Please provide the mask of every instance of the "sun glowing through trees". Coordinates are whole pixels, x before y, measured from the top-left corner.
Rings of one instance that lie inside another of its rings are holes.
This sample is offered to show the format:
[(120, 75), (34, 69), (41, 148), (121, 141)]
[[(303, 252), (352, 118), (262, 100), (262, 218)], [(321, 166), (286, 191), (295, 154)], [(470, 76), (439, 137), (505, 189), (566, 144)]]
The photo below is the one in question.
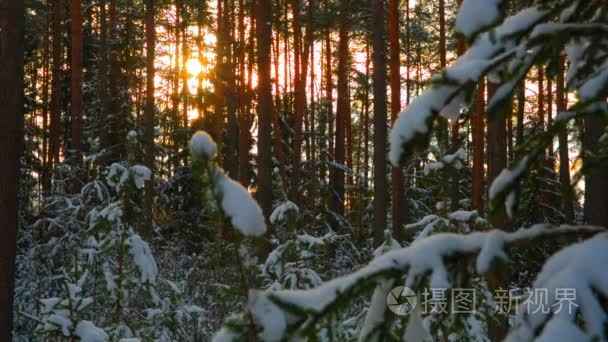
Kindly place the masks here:
[(188, 73), (189, 77), (198, 77), (201, 73), (203, 71), (203, 67), (198, 59), (191, 59), (187, 61), (186, 65), (186, 69)]

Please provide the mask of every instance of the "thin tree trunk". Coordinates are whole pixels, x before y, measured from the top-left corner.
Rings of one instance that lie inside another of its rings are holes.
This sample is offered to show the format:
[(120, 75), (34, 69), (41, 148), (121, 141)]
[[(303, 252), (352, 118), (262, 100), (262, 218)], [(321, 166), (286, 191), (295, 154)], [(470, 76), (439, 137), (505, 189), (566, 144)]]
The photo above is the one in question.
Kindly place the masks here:
[(294, 76), (293, 80), (294, 86), (294, 136), (292, 149), (293, 157), (292, 163), (293, 171), (291, 179), (290, 198), (298, 203), (300, 202), (300, 193), (299, 188), (301, 169), (302, 145), (302, 133), (303, 119), (306, 102), (306, 94), (305, 87), (306, 71), (302, 63), (301, 28), (299, 22), (299, 14), (300, 0), (292, 0), (292, 26), (294, 33)]
[(521, 84), (517, 90), (517, 113), (516, 136), (516, 145), (523, 143), (524, 127), (524, 123), (525, 101), (525, 79), (523, 79)]
[(257, 110), (258, 118), (258, 178), (257, 182), (258, 186), (256, 196), (266, 218), (268, 218), (272, 212), (272, 166), (271, 133), (272, 117), (274, 109), (271, 88), (270, 57), (270, 47), (272, 36), (272, 2), (269, 0), (256, 0), (256, 34), (258, 46), (257, 52), (258, 74), (258, 106)]
[[(337, 106), (336, 117), (335, 144), (335, 163), (338, 165), (333, 167), (332, 178), (332, 183), (329, 207), (335, 214), (342, 215), (344, 212), (344, 195), (345, 191), (344, 182), (344, 172), (343, 167), (345, 160), (345, 120), (350, 117), (350, 100), (348, 95), (349, 57), (349, 25), (348, 16), (349, 0), (340, 0), (339, 29), (338, 64)], [(333, 226), (336, 226), (336, 221)]]
[(2, 237), (0, 241), (0, 308), (0, 340), (9, 342), (12, 338), (13, 322), (13, 307), (16, 247), (18, 226), (18, 197), (20, 166), (19, 161), (23, 146), (23, 77), (24, 5), (23, 0), (0, 0), (0, 75), (0, 159), (4, 162), (0, 170), (0, 222), (2, 222)]
[[(317, 133), (315, 115), (316, 110), (315, 91), (315, 80), (316, 76), (314, 67), (310, 67), (310, 124), (311, 128), (310, 135), (311, 162), (310, 167), (310, 174), (311, 184), (310, 201), (312, 208), (316, 208), (317, 200), (318, 186), (319, 180), (316, 175), (317, 163), (317, 155), (316, 150), (318, 146), (317, 143)], [(310, 40), (310, 59), (313, 63), (315, 60), (314, 44), (312, 34)], [(309, 20), (312, 21), (312, 7), (313, 1), (309, 0)]]
[(584, 153), (583, 166), (588, 168), (585, 178), (584, 213), (584, 222), (588, 224), (608, 227), (608, 177), (608, 161), (604, 160), (599, 162), (595, 161), (589, 162), (589, 156), (597, 155), (599, 148), (598, 141), (604, 132), (608, 120), (597, 115), (590, 115), (584, 118), (584, 126), (583, 145)]
[(472, 187), (472, 208), (478, 211), (481, 216), (484, 212), (483, 197), (484, 186), (483, 188), (484, 168), (484, 125), (485, 89), (485, 81), (481, 80), (478, 85), (475, 104), (475, 108), (471, 116), (471, 123), (473, 154)]
[[(496, 118), (488, 121), (487, 134), (488, 147), (487, 156), (487, 161), (488, 169), (487, 173), (488, 177), (488, 189), (507, 164), (506, 129), (506, 123), (505, 119), (501, 117)], [(495, 228), (504, 229), (506, 228), (506, 216), (502, 213), (497, 213), (490, 215), (490, 222)], [(488, 81), (488, 102), (492, 97), (496, 90), (497, 85)]]
[(238, 178), (238, 143), (239, 135), (238, 118), (236, 114), (236, 97), (235, 68), (234, 68), (232, 48), (234, 44), (234, 37), (233, 32), (230, 28), (233, 22), (234, 10), (234, 0), (226, 0), (225, 4), (222, 27), (224, 32), (223, 34), (225, 41), (225, 55), (223, 73), (226, 85), (226, 113), (228, 122), (227, 131), (227, 138), (225, 144), (225, 167), (231, 177)]
[(43, 60), (42, 107), (42, 163), (41, 184), (43, 193), (46, 193), (50, 188), (50, 171), (49, 164), (50, 158), (48, 141), (49, 143), (49, 84), (50, 74), (49, 69), (50, 37), (50, 29), (49, 31), (50, 22), (47, 18), (45, 21), (45, 31), (43, 44), (44, 62)]
[[(566, 223), (573, 223), (574, 219), (574, 212), (572, 191), (571, 187), (570, 168), (568, 137), (568, 129), (566, 127), (558, 133), (559, 151), (559, 177), (562, 189), (562, 209), (564, 213)], [(564, 85), (564, 58), (560, 56), (559, 58), (556, 82), (556, 106), (557, 114), (563, 112), (567, 109), (566, 96), (567, 94)]]
[(364, 180), (365, 187), (369, 187), (369, 176), (370, 172), (369, 161), (369, 146), (370, 138), (369, 134), (370, 128), (369, 118), (370, 114), (370, 98), (369, 94), (370, 84), (370, 60), (371, 62), (370, 46), (369, 42), (366, 42), (366, 48), (365, 71), (365, 85), (364, 104), (363, 108), (364, 114), (363, 126), (364, 132)]
[[(451, 124), (451, 140), (452, 150), (455, 151), (461, 147), (461, 143), (460, 139), (459, 134), (460, 125), (458, 119), (455, 119)], [(456, 50), (457, 56), (461, 56), (465, 53), (466, 49), (466, 43), (463, 36), (457, 36), (457, 45)], [(463, 0), (457, 0), (458, 9), (461, 5)]]
[(110, 33), (109, 56), (110, 78), (111, 82), (108, 82), (110, 99), (110, 132), (109, 146), (105, 147), (110, 149), (108, 162), (113, 162), (119, 160), (123, 155), (123, 149), (120, 143), (124, 137), (119, 133), (123, 131), (123, 127), (120, 98), (119, 94), (120, 68), (118, 57), (119, 52), (117, 46), (118, 36), (117, 0), (110, 0), (109, 9), (109, 25)]
[[(445, 0), (439, 0), (439, 4), (438, 8), (439, 12), (439, 48), (440, 66), (442, 70), (446, 68), (447, 63), (446, 52), (446, 33), (445, 10)], [(436, 130), (440, 149), (442, 153), (446, 153), (448, 146), (448, 131), (447, 120), (440, 116), (437, 122), (437, 126)]]
[(48, 169), (52, 172), (54, 166), (59, 163), (61, 127), (60, 124), (61, 117), (62, 97), (61, 85), (62, 69), (61, 69), (63, 53), (61, 41), (61, 23), (62, 17), (61, 4), (61, 0), (53, 1), (52, 12), (53, 12), (52, 35), (52, 75), (50, 113), (49, 148), (50, 160)]
[(238, 149), (239, 181), (244, 187), (249, 187), (250, 163), (249, 154), (251, 143), (248, 103), (246, 96), (246, 90), (248, 93), (250, 89), (246, 89), (245, 72), (245, 26), (244, 21), (245, 13), (244, 0), (239, 0), (238, 28), (239, 34), (239, 51), (238, 55), (239, 63), (239, 76), (240, 80), (239, 93), (239, 142)]
[[(390, 0), (388, 14), (389, 44), (390, 80), (391, 96), (391, 122), (393, 125), (399, 114), (401, 108), (400, 69), (400, 53), (399, 30), (399, 0)], [(407, 204), (404, 197), (405, 192), (404, 187), (404, 175), (403, 170), (399, 167), (392, 167), (391, 174), (392, 196), (392, 213), (393, 237), (399, 241), (401, 240), (402, 225), (406, 222)]]
[(152, 172), (149, 180), (145, 183), (144, 206), (144, 223), (141, 231), (144, 238), (149, 239), (152, 237), (153, 226), (153, 214), (154, 178), (155, 170), (154, 127), (155, 110), (154, 97), (154, 89), (155, 67), (154, 63), (155, 57), (155, 32), (154, 15), (155, 11), (154, 0), (146, 0), (145, 24), (146, 46), (146, 98), (143, 125), (144, 163)]
[(106, 125), (101, 123), (107, 122), (106, 116), (110, 109), (110, 101), (108, 91), (108, 79), (107, 75), (108, 69), (107, 25), (106, 8), (105, 2), (100, 2), (99, 21), (100, 28), (99, 47), (98, 52), (99, 56), (98, 73), (98, 87), (97, 91), (101, 107), (101, 114), (98, 120), (97, 132), (100, 137), (100, 142), (101, 148), (109, 147), (109, 133)]
[[(325, 51), (325, 81), (324, 79), (325, 87), (325, 100), (327, 108), (327, 112), (328, 130), (327, 135), (329, 138), (329, 154), (333, 156), (334, 154), (334, 128), (333, 105), (333, 94), (332, 71), (332, 64), (330, 32), (328, 27), (324, 29)], [(329, 14), (328, 0), (324, 0), (324, 13), (327, 17)], [(330, 174), (334, 173), (330, 170)]]
[[(547, 129), (550, 129), (553, 123), (553, 82), (550, 76), (547, 79)], [(547, 151), (548, 158), (547, 162), (547, 166), (551, 171), (555, 171), (555, 158), (553, 144), (553, 140), (549, 147)]]
[(374, 162), (374, 209), (373, 213), (374, 219), (374, 245), (379, 246), (384, 240), (384, 231), (387, 227), (386, 223), (387, 201), (387, 197), (388, 187), (386, 177), (386, 156), (387, 114), (386, 101), (387, 97), (386, 90), (386, 63), (384, 37), (385, 13), (383, 0), (372, 0), (372, 13), (371, 28), (372, 32), (373, 88), (374, 124), (374, 154), (373, 158)]
[(80, 181), (79, 176), (83, 176), (79, 170), (82, 168), (82, 159), (83, 147), (82, 143), (83, 133), (83, 121), (82, 112), (83, 108), (82, 89), (83, 53), (83, 41), (81, 0), (71, 0), (71, 85), (70, 89), (71, 95), (71, 153), (70, 157), (72, 165), (76, 171), (75, 177), (72, 181), (71, 185), (73, 193), (80, 192)]
[[(538, 69), (537, 81), (538, 83), (538, 103), (537, 116), (538, 128), (540, 132), (544, 132), (545, 128), (545, 110), (544, 105), (545, 101), (544, 76), (544, 69), (541, 65)], [(545, 165), (545, 152), (540, 157), (541, 161), (541, 165)]]
[(405, 50), (407, 51), (406, 56), (406, 105), (410, 105), (410, 96), (411, 78), (410, 74), (411, 70), (411, 44), (410, 21), (410, 0), (405, 0), (406, 14), (406, 23)]

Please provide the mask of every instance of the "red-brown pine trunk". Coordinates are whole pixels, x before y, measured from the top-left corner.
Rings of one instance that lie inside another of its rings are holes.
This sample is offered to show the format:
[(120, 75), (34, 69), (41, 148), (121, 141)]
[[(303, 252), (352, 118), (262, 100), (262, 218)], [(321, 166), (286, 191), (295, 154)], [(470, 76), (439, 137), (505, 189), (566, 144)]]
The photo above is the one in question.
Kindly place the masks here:
[(23, 74), (24, 4), (22, 0), (0, 0), (0, 74), (0, 158), (3, 162), (0, 172), (0, 219), (1, 224), (0, 253), (0, 316), (0, 340), (9, 342), (12, 338), (13, 324), (13, 308), (14, 288), (16, 245), (18, 226), (18, 197), (20, 166), (19, 160), (23, 145)]
[(379, 246), (384, 240), (384, 231), (387, 227), (386, 222), (387, 200), (386, 159), (387, 113), (387, 109), (386, 102), (387, 98), (386, 91), (386, 63), (384, 37), (384, 27), (385, 23), (384, 10), (385, 12), (383, 0), (372, 0), (372, 16), (371, 25), (373, 50), (372, 48), (373, 71), (372, 75), (373, 83), (374, 128), (374, 154), (373, 158), (374, 170), (374, 209), (373, 213), (374, 229), (374, 245)]
[[(400, 69), (400, 53), (399, 30), (399, 0), (390, 0), (388, 12), (389, 46), (390, 79), (391, 99), (391, 122), (393, 125), (399, 114), (401, 108)], [(399, 167), (392, 167), (391, 174), (392, 213), (393, 237), (398, 240), (401, 240), (401, 231), (406, 218), (407, 208), (407, 204), (404, 197), (404, 175), (403, 170)]]

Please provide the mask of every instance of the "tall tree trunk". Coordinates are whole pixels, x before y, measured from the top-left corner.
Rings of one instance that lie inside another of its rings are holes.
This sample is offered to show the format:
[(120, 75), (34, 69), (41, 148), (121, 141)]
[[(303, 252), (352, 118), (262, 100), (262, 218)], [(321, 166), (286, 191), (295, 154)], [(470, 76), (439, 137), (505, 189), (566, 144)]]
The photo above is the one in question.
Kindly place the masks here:
[(109, 147), (109, 133), (107, 127), (104, 123), (107, 123), (106, 115), (108, 115), (110, 108), (110, 101), (108, 91), (108, 78), (107, 76), (108, 68), (107, 27), (106, 2), (100, 2), (99, 19), (100, 32), (99, 33), (99, 47), (98, 52), (99, 56), (97, 94), (100, 100), (101, 114), (98, 120), (97, 127), (97, 131), (100, 138), (100, 144), (101, 148)]
[(485, 115), (484, 111), (485, 103), (485, 80), (480, 80), (476, 94), (475, 107), (471, 115), (471, 123), (473, 154), (472, 187), (472, 208), (478, 211), (481, 216), (484, 212), (483, 197), (484, 185), (483, 187), (484, 169), (484, 119)]
[[(538, 97), (537, 120), (538, 128), (540, 132), (544, 132), (545, 128), (545, 110), (544, 106), (545, 100), (545, 88), (544, 84), (545, 82), (544, 71), (544, 67), (540, 66), (538, 68), (537, 80), (538, 88)], [(544, 153), (540, 156), (541, 160), (541, 165), (544, 165), (545, 161), (545, 155)]]
[(45, 193), (50, 189), (50, 173), (49, 162), (50, 158), (49, 153), (49, 148), (48, 144), (49, 138), (48, 129), (49, 131), (49, 84), (50, 74), (49, 70), (50, 38), (50, 29), (49, 31), (50, 22), (47, 15), (47, 20), (45, 20), (45, 31), (43, 44), (44, 62), (43, 60), (42, 109), (42, 165), (41, 180), (42, 192)]
[(349, 62), (348, 41), (349, 29), (348, 14), (349, 0), (340, 0), (340, 4), (339, 25), (340, 25), (338, 51), (338, 105), (336, 111), (336, 128), (334, 158), (338, 167), (333, 167), (331, 187), (332, 191), (330, 198), (329, 209), (341, 216), (344, 212), (344, 171), (343, 167), (346, 153), (345, 146), (345, 120), (350, 117), (350, 100), (348, 96), (348, 78), (350, 67)]
[(81, 0), (71, 0), (71, 85), (70, 89), (71, 95), (71, 163), (75, 170), (75, 179), (72, 180), (72, 192), (76, 193), (80, 191), (80, 181), (79, 176), (83, 176), (80, 170), (82, 167), (82, 158), (83, 148), (82, 144), (83, 132), (83, 121), (82, 112), (83, 108), (82, 89), (83, 53), (83, 41)]
[(597, 113), (594, 115), (590, 115), (584, 118), (584, 126), (583, 145), (584, 153), (583, 166), (588, 169), (585, 178), (584, 213), (584, 221), (588, 224), (608, 227), (608, 177), (608, 163), (605, 159), (599, 162), (594, 160), (590, 161), (590, 156), (594, 156), (598, 154), (599, 147), (598, 141), (604, 132), (607, 122), (606, 117), (600, 117)]
[(60, 149), (61, 123), (62, 93), (61, 89), (62, 75), (62, 58), (63, 56), (61, 31), (62, 9), (61, 11), (62, 4), (61, 0), (53, 1), (52, 10), (53, 15), (52, 30), (52, 75), (50, 113), (49, 136), (49, 154), (50, 156), (49, 169), (51, 173), (54, 166), (59, 163)]
[[(574, 212), (572, 191), (571, 187), (570, 168), (568, 137), (568, 130), (566, 126), (558, 133), (559, 151), (559, 175), (562, 191), (562, 207), (565, 217), (566, 223), (573, 223), (574, 219)], [(567, 92), (566, 94), (564, 83), (564, 58), (560, 56), (559, 58), (556, 82), (556, 106), (557, 114), (566, 111), (567, 107), (566, 98)]]
[[(547, 77), (547, 129), (550, 129), (553, 123), (553, 81), (551, 77)], [(549, 147), (547, 151), (548, 158), (547, 163), (547, 168), (553, 172), (555, 169), (555, 158), (553, 144), (553, 140)]]
[[(506, 133), (506, 122), (504, 117), (497, 117), (491, 120), (488, 120), (487, 135), (488, 147), (487, 156), (488, 174), (488, 188), (506, 166), (507, 162)], [(490, 221), (494, 227), (505, 230), (507, 222), (504, 213), (495, 213), (490, 216)], [(488, 103), (496, 91), (497, 85), (491, 82), (488, 82)]]
[(371, 59), (370, 46), (369, 42), (366, 42), (365, 74), (365, 85), (364, 104), (363, 108), (364, 114), (363, 126), (364, 132), (364, 155), (363, 159), (364, 165), (364, 182), (366, 189), (369, 185), (369, 177), (370, 173), (369, 160), (369, 148), (370, 138), (369, 134), (370, 130), (370, 124), (369, 120), (370, 112), (370, 97), (369, 91), (371, 86), (370, 83), (370, 63)]
[(516, 139), (516, 145), (523, 143), (524, 128), (525, 96), (525, 77), (521, 84), (517, 89), (517, 108)]
[[(239, 0), (239, 17), (238, 21), (239, 41), (239, 75), (241, 83), (239, 87), (239, 125), (238, 150), (239, 180), (242, 185), (246, 187), (249, 185), (250, 167), (250, 158), (249, 153), (251, 145), (249, 110), (249, 105), (246, 94), (251, 90), (246, 88), (245, 71), (245, 24), (244, 20), (245, 14), (244, 0)], [(250, 22), (253, 27), (253, 19)], [(254, 14), (252, 14), (252, 19), (254, 18)]]
[[(454, 152), (461, 147), (461, 143), (460, 139), (459, 134), (460, 125), (458, 119), (455, 119), (451, 124), (451, 148)], [(466, 49), (466, 43), (464, 37), (459, 35), (457, 38), (457, 43), (456, 50), (457, 56), (461, 56), (465, 53)], [(461, 5), (463, 0), (457, 0), (458, 9)]]
[(0, 308), (0, 340), (7, 341), (12, 340), (13, 320), (13, 307), (16, 246), (18, 227), (18, 194), (20, 174), (20, 157), (23, 145), (23, 80), (24, 4), (22, 0), (0, 0), (0, 62), (0, 117), (0, 159), (4, 162), (0, 170), (0, 222), (2, 222), (2, 237), (0, 241)]
[[(325, 54), (325, 78), (324, 82), (325, 86), (325, 100), (327, 108), (327, 112), (328, 130), (327, 135), (329, 138), (329, 154), (333, 156), (334, 154), (334, 128), (333, 105), (333, 94), (332, 71), (332, 56), (331, 47), (330, 30), (327, 26), (324, 30)], [(329, 9), (328, 0), (324, 0), (323, 4), (325, 17), (329, 17)], [(333, 170), (330, 170), (330, 174), (333, 174)]]
[(410, 105), (410, 96), (411, 78), (410, 74), (411, 70), (411, 44), (410, 21), (410, 0), (405, 0), (406, 14), (406, 21), (405, 44), (405, 51), (407, 51), (406, 56), (406, 105)]
[(110, 32), (109, 56), (110, 78), (109, 86), (110, 102), (110, 133), (109, 146), (105, 147), (110, 149), (109, 158), (108, 162), (113, 162), (122, 158), (124, 149), (120, 143), (124, 137), (121, 133), (123, 131), (125, 122), (123, 122), (122, 117), (121, 98), (119, 93), (120, 73), (120, 67), (118, 59), (119, 52), (117, 47), (118, 33), (117, 0), (110, 0), (109, 7), (109, 26)]
[(317, 156), (316, 152), (317, 146), (317, 133), (315, 115), (316, 108), (315, 93), (315, 70), (314, 66), (315, 58), (313, 30), (312, 23), (313, 25), (314, 0), (309, 0), (307, 15), (307, 23), (306, 44), (308, 45), (310, 56), (310, 104), (309, 109), (310, 121), (309, 144), (311, 152), (310, 153), (310, 164), (309, 175), (311, 182), (311, 188), (309, 202), (312, 208), (315, 208), (317, 203), (318, 183), (318, 177), (316, 176), (317, 162)]
[(144, 223), (141, 231), (143, 236), (147, 239), (152, 238), (153, 224), (153, 205), (155, 164), (154, 131), (155, 107), (154, 101), (155, 55), (155, 32), (154, 15), (155, 11), (154, 0), (146, 0), (145, 23), (146, 47), (146, 98), (143, 122), (143, 127), (144, 163), (152, 172), (149, 180), (145, 183), (144, 206)]
[(343, 166), (345, 161), (345, 120), (350, 117), (350, 100), (348, 94), (348, 80), (350, 67), (349, 62), (349, 21), (348, 16), (349, 0), (340, 0), (339, 27), (338, 68), (337, 103), (335, 137), (335, 162), (339, 167), (333, 167), (332, 178), (332, 192), (330, 198), (329, 209), (341, 216), (344, 212), (344, 203), (345, 183)]
[(226, 99), (226, 112), (228, 124), (227, 129), (227, 138), (225, 142), (225, 167), (231, 177), (238, 178), (238, 149), (239, 129), (237, 113), (237, 109), (235, 70), (233, 59), (234, 33), (230, 28), (233, 22), (234, 12), (234, 0), (226, 0), (225, 4), (222, 27), (224, 32), (223, 35), (225, 40), (224, 63), (223, 71), (226, 87), (225, 91)]
[(299, 21), (299, 14), (300, 0), (292, 0), (292, 23), (294, 35), (294, 76), (293, 80), (294, 84), (294, 136), (292, 149), (293, 155), (293, 171), (290, 190), (290, 198), (298, 203), (300, 202), (299, 188), (301, 169), (302, 145), (302, 133), (303, 119), (306, 102), (306, 97), (305, 82), (307, 73), (303, 65), (302, 60), (307, 58), (302, 55), (302, 46), (301, 29)]
[[(390, 80), (391, 96), (391, 122), (393, 125), (399, 114), (401, 108), (400, 69), (400, 53), (399, 30), (399, 0), (390, 0), (388, 14), (389, 44)], [(391, 175), (392, 195), (392, 213), (393, 237), (399, 241), (401, 238), (402, 225), (406, 222), (407, 204), (404, 197), (404, 175), (403, 170), (399, 167), (392, 167)]]
[(387, 112), (386, 101), (387, 97), (386, 90), (386, 63), (384, 37), (385, 13), (384, 0), (372, 0), (372, 11), (371, 28), (372, 32), (373, 88), (374, 126), (374, 209), (373, 213), (374, 219), (374, 245), (379, 246), (384, 241), (384, 237), (383, 233), (386, 228), (387, 195), (386, 164), (386, 158)]
[(272, 211), (272, 163), (271, 136), (272, 114), (274, 110), (271, 88), (270, 57), (270, 47), (272, 36), (272, 2), (269, 0), (256, 0), (256, 34), (258, 46), (257, 52), (258, 72), (258, 106), (257, 110), (258, 118), (258, 169), (257, 192), (256, 196), (266, 218), (269, 217)]
[[(440, 66), (443, 71), (446, 67), (447, 63), (446, 52), (446, 32), (445, 9), (445, 0), (439, 0), (438, 11), (439, 9), (439, 48)], [(448, 133), (447, 120), (440, 116), (437, 122), (437, 126), (436, 130), (440, 149), (442, 153), (446, 153), (448, 146)]]

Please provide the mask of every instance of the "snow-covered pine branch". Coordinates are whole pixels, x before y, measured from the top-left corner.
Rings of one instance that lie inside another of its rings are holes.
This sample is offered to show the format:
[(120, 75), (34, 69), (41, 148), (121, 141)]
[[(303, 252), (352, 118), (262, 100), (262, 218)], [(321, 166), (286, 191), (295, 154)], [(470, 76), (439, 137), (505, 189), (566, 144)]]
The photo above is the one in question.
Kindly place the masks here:
[[(349, 275), (331, 280), (315, 288), (307, 290), (269, 290), (250, 293), (248, 312), (252, 317), (257, 327), (250, 327), (245, 323), (239, 324), (235, 322), (225, 325), (216, 337), (215, 341), (235, 341), (256, 331), (264, 341), (276, 341), (304, 336), (322, 320), (349, 303), (352, 299), (365, 294), (372, 288), (383, 285), (388, 280), (393, 280), (413, 289), (419, 288), (428, 276), (428, 284), (430, 288), (450, 288), (454, 285), (446, 264), (455, 258), (462, 261), (464, 256), (476, 256), (474, 269), (480, 276), (490, 272), (493, 264), (497, 259), (508, 261), (505, 248), (546, 236), (586, 232), (599, 232), (602, 228), (586, 226), (565, 226), (553, 227), (546, 225), (536, 225), (526, 229), (521, 229), (510, 233), (498, 230), (465, 234), (437, 234), (418, 241), (408, 247), (392, 250), (375, 258), (365, 267)], [(369, 311), (382, 316), (386, 310), (386, 301), (383, 308)], [(608, 239), (601, 240), (604, 248), (608, 248)], [(367, 321), (376, 322), (380, 319), (369, 317)]]
[[(452, 120), (460, 116), (462, 110), (470, 105), (476, 85), (484, 76), (497, 85), (496, 93), (488, 102), (488, 116), (490, 120), (503, 116), (508, 103), (512, 98), (514, 90), (523, 80), (533, 65), (545, 63), (558, 52), (566, 54), (571, 66), (567, 73), (567, 86), (570, 91), (578, 90), (579, 100), (567, 112), (577, 112), (576, 116), (593, 115), (605, 115), (608, 111), (606, 100), (608, 92), (608, 53), (605, 48), (608, 39), (604, 32), (608, 14), (604, 6), (597, 6), (592, 2), (580, 0), (559, 0), (547, 1), (501, 20), (500, 0), (485, 1), (471, 0), (463, 3), (457, 18), (457, 29), (466, 37), (472, 40), (470, 48), (441, 74), (434, 77), (431, 85), (401, 113), (390, 134), (390, 159), (393, 165), (403, 165), (412, 155), (426, 150), (434, 122), (439, 115)], [(506, 205), (506, 211), (510, 216), (514, 212), (517, 196), (516, 188), (519, 180), (560, 130), (575, 116), (570, 115), (555, 121), (554, 126), (548, 128), (546, 133), (528, 142), (509, 171), (505, 172), (494, 181), (500, 184), (492, 186), (492, 205), (496, 210)], [(477, 6), (487, 7), (489, 12), (483, 16), (478, 15)]]
[(209, 177), (209, 179), (219, 207), (222, 211), (230, 220), (232, 226), (244, 236), (262, 236), (266, 231), (266, 223), (261, 209), (258, 204), (241, 184), (231, 179), (214, 161), (217, 151), (216, 145), (210, 135), (203, 131), (198, 131), (192, 137), (190, 143), (191, 154), (195, 160), (202, 160)]

